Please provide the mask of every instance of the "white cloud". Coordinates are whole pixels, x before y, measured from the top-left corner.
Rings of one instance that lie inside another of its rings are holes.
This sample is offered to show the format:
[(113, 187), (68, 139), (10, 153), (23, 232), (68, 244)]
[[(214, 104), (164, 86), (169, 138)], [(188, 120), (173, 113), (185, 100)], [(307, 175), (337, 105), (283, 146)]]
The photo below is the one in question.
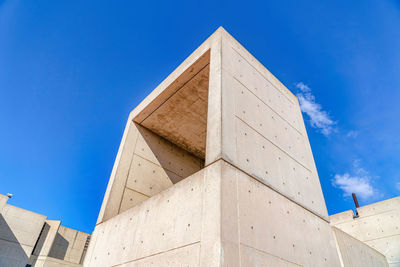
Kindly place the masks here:
[(303, 93), (307, 92), (311, 92), (311, 89), (306, 85), (302, 82), (300, 82), (296, 84), (296, 87), (302, 91)]
[(311, 90), (308, 86), (301, 82), (300, 82), (295, 85), (301, 91), (297, 95), (301, 109), (305, 113), (307, 114), (310, 120), (311, 126), (315, 128), (320, 129), (321, 133), (327, 136), (335, 130), (334, 125), (337, 123), (332, 120), (327, 112), (322, 109), (321, 105), (315, 102), (315, 96), (311, 94)]
[(333, 182), (334, 186), (338, 187), (344, 191), (344, 196), (348, 196), (354, 193), (358, 196), (363, 199), (366, 199), (374, 195), (374, 190), (369, 181), (369, 180), (364, 177), (351, 176), (349, 173), (346, 173), (341, 175), (337, 174), (334, 177), (334, 178)]
[(339, 188), (344, 191), (344, 196), (350, 196), (353, 192), (362, 199), (367, 199), (373, 197), (378, 197), (378, 192), (372, 185), (371, 181), (372, 179), (368, 172), (360, 166), (360, 160), (355, 160), (353, 164), (353, 173), (352, 175), (347, 172), (343, 174), (336, 174), (331, 182), (334, 186)]

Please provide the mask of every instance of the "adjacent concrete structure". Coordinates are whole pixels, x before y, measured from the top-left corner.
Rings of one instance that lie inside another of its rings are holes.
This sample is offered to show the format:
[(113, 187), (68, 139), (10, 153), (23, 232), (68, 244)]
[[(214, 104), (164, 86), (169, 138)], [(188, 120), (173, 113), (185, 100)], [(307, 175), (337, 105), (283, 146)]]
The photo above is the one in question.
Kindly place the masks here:
[(23, 209), (7, 204), (8, 197), (0, 194), (0, 267), (23, 267), (27, 266), (44, 267), (59, 267), (82, 266), (91, 235), (62, 226), (60, 221), (46, 220), (46, 216)]
[(31, 266), (40, 267), (57, 267), (78, 266), (82, 266), (83, 262), (90, 239), (90, 235), (67, 227), (61, 226), (61, 221), (46, 221), (45, 225), (37, 245), (30, 258), (29, 263)]
[(26, 210), (7, 204), (8, 197), (0, 195), (0, 203), (4, 203), (2, 209), (0, 204), (0, 266), (24, 266), (26, 265), (41, 231), (46, 218), (46, 216)]
[(337, 246), (342, 266), (357, 266), (361, 267), (366, 266), (376, 266), (374, 267), (388, 266), (387, 260), (385, 256), (377, 251), (366, 244), (358, 240), (335, 227), (333, 229), (337, 243)]
[(358, 208), (357, 209), (358, 216), (354, 216), (353, 211), (350, 210), (330, 216), (331, 224), (340, 229), (344, 232), (361, 241), (373, 248), (384, 255), (385, 255), (390, 267), (400, 267), (400, 197), (390, 199)]
[(130, 114), (85, 261), (84, 266), (338, 266), (344, 265), (339, 256), (335, 237), (331, 228), (314, 161), (297, 98), (248, 52), (221, 27), (209, 38), (170, 75), (137, 107)]

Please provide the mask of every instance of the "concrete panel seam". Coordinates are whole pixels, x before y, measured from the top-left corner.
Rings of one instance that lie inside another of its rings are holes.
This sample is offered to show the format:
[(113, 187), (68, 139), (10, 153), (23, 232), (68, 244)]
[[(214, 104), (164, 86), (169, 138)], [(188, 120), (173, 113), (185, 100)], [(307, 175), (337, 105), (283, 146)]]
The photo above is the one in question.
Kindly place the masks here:
[(103, 222), (105, 217), (108, 204), (108, 202), (111, 196), (112, 190), (119, 165), (125, 145), (126, 140), (130, 129), (131, 121), (131, 114), (130, 114), (126, 123), (126, 125), (124, 129), (123, 136), (120, 143), (117, 154), (111, 173), (109, 181), (107, 185), (106, 191), (104, 195), (102, 204), (100, 208), (98, 219), (97, 218), (96, 225), (97, 225)]
[[(183, 177), (172, 170), (167, 167), (169, 166), (164, 166), (166, 167), (157, 164), (157, 163), (154, 162), (135, 153), (134, 154), (134, 155), (146, 161), (155, 165), (160, 166), (165, 169), (174, 174), (180, 177), (180, 178), (184, 178)], [(155, 134), (156, 135), (158, 134), (156, 134), (150, 130), (149, 131)], [(191, 155), (192, 155), (189, 151), (188, 153)], [(128, 174), (129, 176), (129, 173)]]
[(214, 162), (216, 162), (219, 160), (221, 160), (227, 163), (231, 166), (245, 174), (258, 182), (266, 186), (275, 192), (282, 196), (291, 201), (302, 208), (309, 212), (328, 223), (330, 223), (329, 219), (315, 212), (304, 206), (297, 201), (288, 196), (285, 195), (271, 185), (270, 185), (265, 182), (258, 179), (252, 175), (243, 170), (232, 163), (222, 158), (219, 159)]
[(253, 127), (236, 115), (235, 116), (236, 118), (242, 122), (247, 126), (253, 130), (264, 139), (266, 140), (281, 151), (285, 154), (290, 158), (296, 162), (307, 170), (311, 173), (313, 173), (309, 168), (300, 162), (296, 159), (294, 158), (284, 150), (282, 149), (278, 146), (272, 142), (272, 141), (265, 137)]
[(373, 239), (363, 240), (362, 242), (366, 243), (367, 242), (373, 241), (381, 239), (384, 239), (396, 236), (400, 236), (400, 234), (393, 234), (395, 235), (391, 235), (380, 237)]
[(240, 243), (240, 245), (242, 245), (248, 248), (253, 249), (259, 252), (270, 255), (274, 257), (278, 258), (283, 261), (286, 262), (288, 262), (298, 266), (301, 266), (302, 267), (302, 265), (300, 265), (294, 262), (290, 261), (287, 260), (276, 255), (268, 253), (268, 252), (258, 249), (244, 243)]
[[(3, 241), (14, 244), (17, 244), (17, 242), (8, 240), (1, 238), (0, 237), (0, 241)], [(18, 241), (18, 244), (23, 245), (28, 247), (32, 247), (33, 250), (33, 246), (29, 244), (22, 243)]]
[[(135, 144), (133, 150), (133, 152), (129, 167), (128, 171), (126, 175), (124, 187), (124, 189), (126, 188), (130, 171), (131, 171), (132, 164), (135, 153), (135, 151), (139, 137), (140, 134), (137, 134), (136, 137)], [(118, 210), (118, 215), (120, 212), (122, 203), (125, 192), (125, 190), (124, 190), (121, 196), (121, 201), (120, 199)], [(132, 121), (131, 123), (135, 124), (136, 123)]]
[[(224, 36), (231, 44), (234, 49), (236, 45), (239, 49), (242, 49), (244, 53), (246, 53), (250, 58), (254, 60), (256, 64), (258, 64), (260, 68), (268, 72), (272, 77), (273, 78), (286, 89), (284, 93), (282, 90), (278, 89), (281, 93), (286, 94), (288, 93), (289, 94), (295, 98), (296, 98), (295, 95), (282, 84), (277, 77), (276, 77), (259, 61), (245, 48), (231, 35), (225, 30), (223, 28), (223, 33), (226, 35)], [(290, 96), (285, 96), (288, 97)]]
[(280, 118), (287, 123), (292, 128), (297, 132), (304, 138), (304, 136), (302, 132), (301, 132), (288, 121), (279, 113), (273, 108), (265, 102), (245, 85), (239, 80), (234, 76), (227, 70), (223, 68), (224, 71), (231, 77), (239, 83), (245, 88), (253, 95), (265, 105), (269, 108)]
[(241, 248), (240, 243), (241, 245), (240, 234), (240, 218), (239, 213), (240, 215), (240, 211), (239, 202), (240, 204), (239, 195), (240, 197), (239, 190), (239, 184), (238, 179), (237, 172), (235, 172), (236, 191), (237, 197), (236, 205), (237, 211), (238, 217), (237, 215), (238, 231), (238, 239), (239, 247), (238, 245), (239, 259), (239, 267), (243, 266), (242, 265), (242, 255)]
[(290, 98), (279, 89), (272, 83), (258, 70), (246, 59), (233, 47), (230, 47), (242, 58), (257, 72), (270, 84), (272, 85), (275, 90), (276, 90), (287, 99), (293, 104), (295, 104)]
[[(150, 198), (153, 196), (150, 196), (138, 191), (127, 186), (126, 187), (126, 188), (132, 191), (134, 191), (134, 192), (147, 197)], [(120, 212), (119, 214), (121, 214)]]
[(200, 243), (200, 241), (196, 241), (196, 242), (191, 243), (178, 247), (167, 250), (153, 254), (143, 257), (139, 258), (129, 261), (117, 264), (116, 265), (112, 265), (112, 267), (115, 267), (123, 265), (129, 263), (141, 260), (158, 255), (169, 252), (186, 247), (196, 244)]

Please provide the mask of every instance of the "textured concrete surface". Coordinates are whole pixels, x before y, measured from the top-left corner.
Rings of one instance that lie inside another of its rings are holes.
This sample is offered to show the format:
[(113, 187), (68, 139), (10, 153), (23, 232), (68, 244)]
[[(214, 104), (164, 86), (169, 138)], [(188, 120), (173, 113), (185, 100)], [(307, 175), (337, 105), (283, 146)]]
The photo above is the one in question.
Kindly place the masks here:
[(203, 69), (194, 76), (180, 89), (140, 124), (148, 129), (201, 158), (205, 158), (206, 138), (206, 130), (208, 94), (209, 70), (209, 65), (206, 65)]
[[(324, 220), (240, 170), (224, 162), (222, 166), (222, 219), (223, 223), (222, 238), (225, 258), (233, 260), (225, 266), (239, 266), (238, 262), (243, 266), (262, 266), (267, 263), (271, 266), (336, 266), (340, 265), (333, 236), (328, 223)], [(230, 250), (231, 254), (226, 253)]]
[(339, 229), (332, 226), (335, 237), (341, 261), (343, 266), (362, 267), (382, 267), (389, 266), (385, 256), (369, 246), (368, 245), (349, 235)]
[(266, 69), (226, 32), (222, 32), (222, 99), (223, 111), (222, 130), (223, 134), (222, 143), (222, 151), (224, 159), (248, 173), (263, 183), (268, 185), (321, 217), (328, 218), (327, 212), (311, 150), (297, 98), (271, 75)]
[[(97, 226), (94, 231), (85, 262), (85, 266), (112, 266), (127, 263), (132, 264), (137, 261), (150, 260), (154, 257), (158, 258), (162, 255), (174, 258), (178, 254), (184, 254), (190, 251), (190, 257), (197, 257), (197, 259), (186, 259), (182, 262), (190, 261), (198, 262), (199, 250), (198, 242), (200, 242), (202, 225), (202, 215), (205, 169), (195, 174), (158, 194)], [(162, 259), (166, 262), (174, 260)]]
[(357, 209), (359, 216), (358, 218), (353, 218), (353, 211), (348, 211), (330, 216), (331, 220), (331, 224), (357, 239), (362, 241), (386, 256), (389, 266), (394, 267), (400, 266), (400, 197), (396, 197), (391, 199), (364, 206)]
[(110, 195), (103, 204), (105, 214), (99, 221), (105, 220), (122, 212), (136, 205), (167, 188), (186, 177), (201, 169), (204, 161), (165, 139), (157, 135), (143, 127), (133, 122), (129, 122), (127, 128), (127, 135), (119, 162), (113, 179), (113, 183), (109, 185)]
[[(271, 261), (272, 266), (286, 266), (291, 264), (297, 266), (340, 266), (339, 260), (330, 226), (324, 220), (254, 179), (240, 170), (221, 160), (185, 179), (168, 189), (101, 224), (96, 227), (84, 266), (139, 266), (143, 264), (153, 262), (154, 266), (187, 266), (213, 266), (217, 265), (230, 266), (253, 266)], [(314, 236), (314, 238), (304, 238), (304, 233)]]
[(342, 266), (327, 212), (314, 161), (297, 98), (221, 27), (197, 49), (149, 95), (130, 113), (116, 159), (84, 266)]

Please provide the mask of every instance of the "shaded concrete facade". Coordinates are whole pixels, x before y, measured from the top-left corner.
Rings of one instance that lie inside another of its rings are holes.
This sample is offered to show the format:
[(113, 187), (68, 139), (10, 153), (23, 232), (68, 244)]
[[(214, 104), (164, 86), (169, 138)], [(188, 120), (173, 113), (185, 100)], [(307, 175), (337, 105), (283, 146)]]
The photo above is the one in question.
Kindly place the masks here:
[(390, 267), (400, 267), (400, 197), (397, 197), (357, 208), (358, 217), (355, 217), (352, 210), (347, 211), (330, 216), (331, 224), (356, 239), (361, 241), (385, 256), (388, 262)]
[(0, 266), (24, 266), (27, 264), (36, 242), (39, 237), (42, 228), (46, 218), (46, 216), (26, 210), (7, 204), (8, 197), (0, 195), (3, 202), (3, 206), (0, 211)]
[(57, 267), (82, 266), (90, 238), (90, 235), (67, 227), (61, 226), (61, 221), (46, 220), (46, 216), (23, 209), (7, 204), (8, 197), (0, 194), (0, 267), (7, 266), (23, 267), (27, 266), (44, 267)]
[(90, 239), (90, 235), (67, 227), (61, 226), (61, 221), (53, 221), (47, 220), (42, 231), (42, 233), (34, 250), (29, 260), (29, 265), (37, 267), (53, 267), (82, 266), (83, 262)]
[[(219, 28), (149, 95), (130, 113), (84, 264), (84, 266), (367, 266), (387, 266), (382, 255), (373, 249), (365, 248), (363, 243), (347, 235), (335, 236), (331, 227), (311, 149), (297, 98), (248, 52), (223, 29)], [(352, 265), (356, 261), (351, 254), (345, 258), (340, 254), (351, 250), (353, 246), (360, 246), (360, 251), (366, 251), (377, 258), (365, 265)]]

